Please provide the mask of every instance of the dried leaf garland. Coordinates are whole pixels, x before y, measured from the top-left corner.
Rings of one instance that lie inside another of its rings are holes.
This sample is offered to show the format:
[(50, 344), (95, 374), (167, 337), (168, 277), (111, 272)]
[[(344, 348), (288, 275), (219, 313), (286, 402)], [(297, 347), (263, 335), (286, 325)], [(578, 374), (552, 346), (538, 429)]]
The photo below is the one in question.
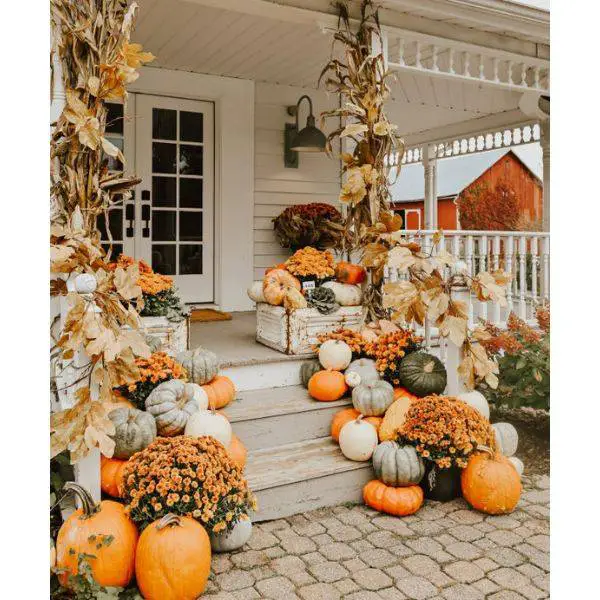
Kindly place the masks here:
[[(66, 450), (70, 452), (71, 462), (77, 462), (96, 446), (107, 456), (112, 456), (114, 445), (110, 437), (115, 431), (103, 403), (112, 398), (112, 389), (135, 382), (140, 375), (135, 359), (150, 356), (150, 351), (139, 331), (139, 311), (143, 308), (142, 291), (137, 282), (139, 274), (137, 265), (110, 270), (95, 223), (99, 214), (106, 213), (127, 198), (139, 179), (108, 172), (106, 157), (113, 157), (125, 163), (121, 151), (105, 137), (107, 113), (106, 100), (126, 102), (126, 85), (138, 78), (137, 68), (155, 57), (129, 41), (138, 4), (124, 0), (77, 0), (50, 0), (54, 47), (60, 63), (66, 100), (64, 109), (53, 127), (51, 142), (51, 234), (50, 241), (51, 295), (64, 297), (69, 306), (54, 351), (59, 351), (62, 359), (62, 382), (69, 381), (74, 390), (74, 405), (51, 416), (51, 456)], [(93, 293), (73, 293), (66, 279), (84, 272), (94, 277), (97, 286)], [(82, 351), (90, 362), (79, 372), (74, 359)]]

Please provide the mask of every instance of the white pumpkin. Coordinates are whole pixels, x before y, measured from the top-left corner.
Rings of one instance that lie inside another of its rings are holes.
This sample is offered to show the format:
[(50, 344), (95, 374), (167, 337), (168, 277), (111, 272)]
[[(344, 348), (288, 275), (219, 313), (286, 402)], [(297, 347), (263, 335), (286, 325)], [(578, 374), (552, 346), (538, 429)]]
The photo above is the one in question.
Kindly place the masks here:
[(371, 424), (363, 420), (361, 414), (358, 418), (347, 423), (342, 427), (339, 437), (339, 445), (341, 450), (345, 457), (351, 460), (362, 462), (370, 460), (378, 444), (378, 437), (376, 428)]
[(361, 379), (361, 383), (364, 383), (376, 381), (380, 379), (379, 373), (376, 367), (376, 363), (374, 360), (366, 358), (361, 358), (351, 362), (346, 370), (346, 374), (353, 372), (359, 375)]
[(334, 293), (336, 302), (342, 306), (359, 306), (362, 302), (362, 289), (359, 285), (346, 284), (334, 281), (328, 281), (321, 286), (331, 289)]
[(346, 383), (351, 389), (360, 385), (362, 380), (360, 375), (355, 371), (346, 370), (344, 378)]
[(194, 437), (211, 436), (218, 440), (227, 448), (231, 442), (232, 434), (232, 429), (228, 420), (222, 415), (216, 412), (209, 410), (200, 410), (189, 417), (183, 434)]
[(318, 354), (319, 361), (324, 369), (331, 370), (342, 371), (346, 369), (352, 360), (352, 351), (349, 345), (343, 341), (339, 340), (328, 340), (321, 344)]
[(489, 420), (490, 412), (489, 405), (486, 398), (481, 392), (477, 391), (473, 391), (469, 392), (459, 393), (457, 397), (461, 400), (477, 410), (484, 417)]
[(510, 456), (508, 460), (512, 462), (515, 467), (520, 477), (521, 475), (522, 477), (524, 470), (524, 464), (520, 459), (515, 456)]
[(193, 399), (197, 402), (200, 410), (208, 409), (209, 403), (209, 399), (207, 393), (202, 386), (194, 383), (188, 383), (189, 388), (187, 388), (192, 390), (192, 395)]
[(250, 299), (256, 303), (264, 303), (266, 302), (263, 291), (263, 281), (261, 280), (259, 281), (254, 281), (251, 286), (247, 289), (247, 293)]
[(494, 428), (496, 442), (498, 449), (504, 456), (511, 457), (516, 453), (518, 446), (518, 433), (515, 427), (509, 423), (501, 422), (503, 423), (496, 423), (491, 426)]
[(240, 520), (234, 525), (232, 530), (225, 530), (216, 534), (210, 532), (210, 537), (211, 547), (214, 552), (228, 552), (239, 549), (247, 543), (252, 534), (252, 523), (249, 518), (245, 520)]

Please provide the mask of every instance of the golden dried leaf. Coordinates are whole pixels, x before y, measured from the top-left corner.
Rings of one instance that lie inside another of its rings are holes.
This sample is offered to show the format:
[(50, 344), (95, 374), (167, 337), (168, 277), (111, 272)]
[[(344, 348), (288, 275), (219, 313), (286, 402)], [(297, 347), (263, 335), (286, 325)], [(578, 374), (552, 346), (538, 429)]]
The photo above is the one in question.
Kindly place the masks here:
[(467, 336), (467, 319), (450, 315), (446, 315), (439, 325), (439, 333), (444, 337), (448, 337), (456, 346), (461, 347)]

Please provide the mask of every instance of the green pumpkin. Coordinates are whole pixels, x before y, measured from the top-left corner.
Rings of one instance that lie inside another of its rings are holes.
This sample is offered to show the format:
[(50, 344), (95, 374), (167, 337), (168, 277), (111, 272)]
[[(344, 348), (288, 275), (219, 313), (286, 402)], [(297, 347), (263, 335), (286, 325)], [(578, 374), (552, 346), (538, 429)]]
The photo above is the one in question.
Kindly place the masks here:
[(201, 385), (207, 384), (215, 378), (218, 373), (219, 367), (219, 363), (216, 354), (202, 347), (197, 347), (196, 349), (179, 353), (176, 358), (186, 370), (189, 381)]
[(447, 375), (446, 370), (442, 362), (435, 356), (422, 352), (416, 352), (408, 355), (402, 359), (399, 369), (399, 374), (402, 386), (411, 393), (419, 397), (423, 397), (433, 394), (441, 394), (445, 389), (447, 382)]
[(122, 460), (127, 460), (137, 452), (145, 449), (156, 438), (157, 432), (155, 420), (150, 413), (133, 408), (120, 407), (113, 410), (109, 413), (109, 418), (115, 426), (115, 433), (112, 437), (115, 443), (113, 457)]
[(310, 379), (314, 374), (323, 369), (318, 360), (312, 360), (302, 363), (300, 370), (300, 377), (302, 385), (306, 388), (308, 388), (308, 383)]
[(401, 446), (397, 443), (393, 441), (384, 441), (377, 446), (372, 458), (374, 471), (377, 478), (387, 485), (394, 487), (403, 487), (418, 484), (421, 480), (425, 472), (425, 467), (423, 459), (419, 456), (413, 446)]
[(355, 409), (365, 416), (382, 416), (394, 401), (394, 388), (386, 381), (378, 379), (376, 380), (370, 380), (355, 387), (352, 392), (352, 401)]

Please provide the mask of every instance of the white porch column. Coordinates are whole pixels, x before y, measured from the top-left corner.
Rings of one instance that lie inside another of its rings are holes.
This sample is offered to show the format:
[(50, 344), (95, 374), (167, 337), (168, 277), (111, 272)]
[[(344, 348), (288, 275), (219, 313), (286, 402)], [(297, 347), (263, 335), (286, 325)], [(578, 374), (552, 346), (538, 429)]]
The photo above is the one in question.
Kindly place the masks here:
[(437, 160), (435, 154), (435, 146), (428, 145), (423, 147), (424, 185), (424, 211), (425, 229), (430, 230), (437, 229)]
[(543, 231), (550, 231), (550, 120), (549, 118), (541, 123), (541, 143), (543, 155), (543, 206), (542, 211)]

